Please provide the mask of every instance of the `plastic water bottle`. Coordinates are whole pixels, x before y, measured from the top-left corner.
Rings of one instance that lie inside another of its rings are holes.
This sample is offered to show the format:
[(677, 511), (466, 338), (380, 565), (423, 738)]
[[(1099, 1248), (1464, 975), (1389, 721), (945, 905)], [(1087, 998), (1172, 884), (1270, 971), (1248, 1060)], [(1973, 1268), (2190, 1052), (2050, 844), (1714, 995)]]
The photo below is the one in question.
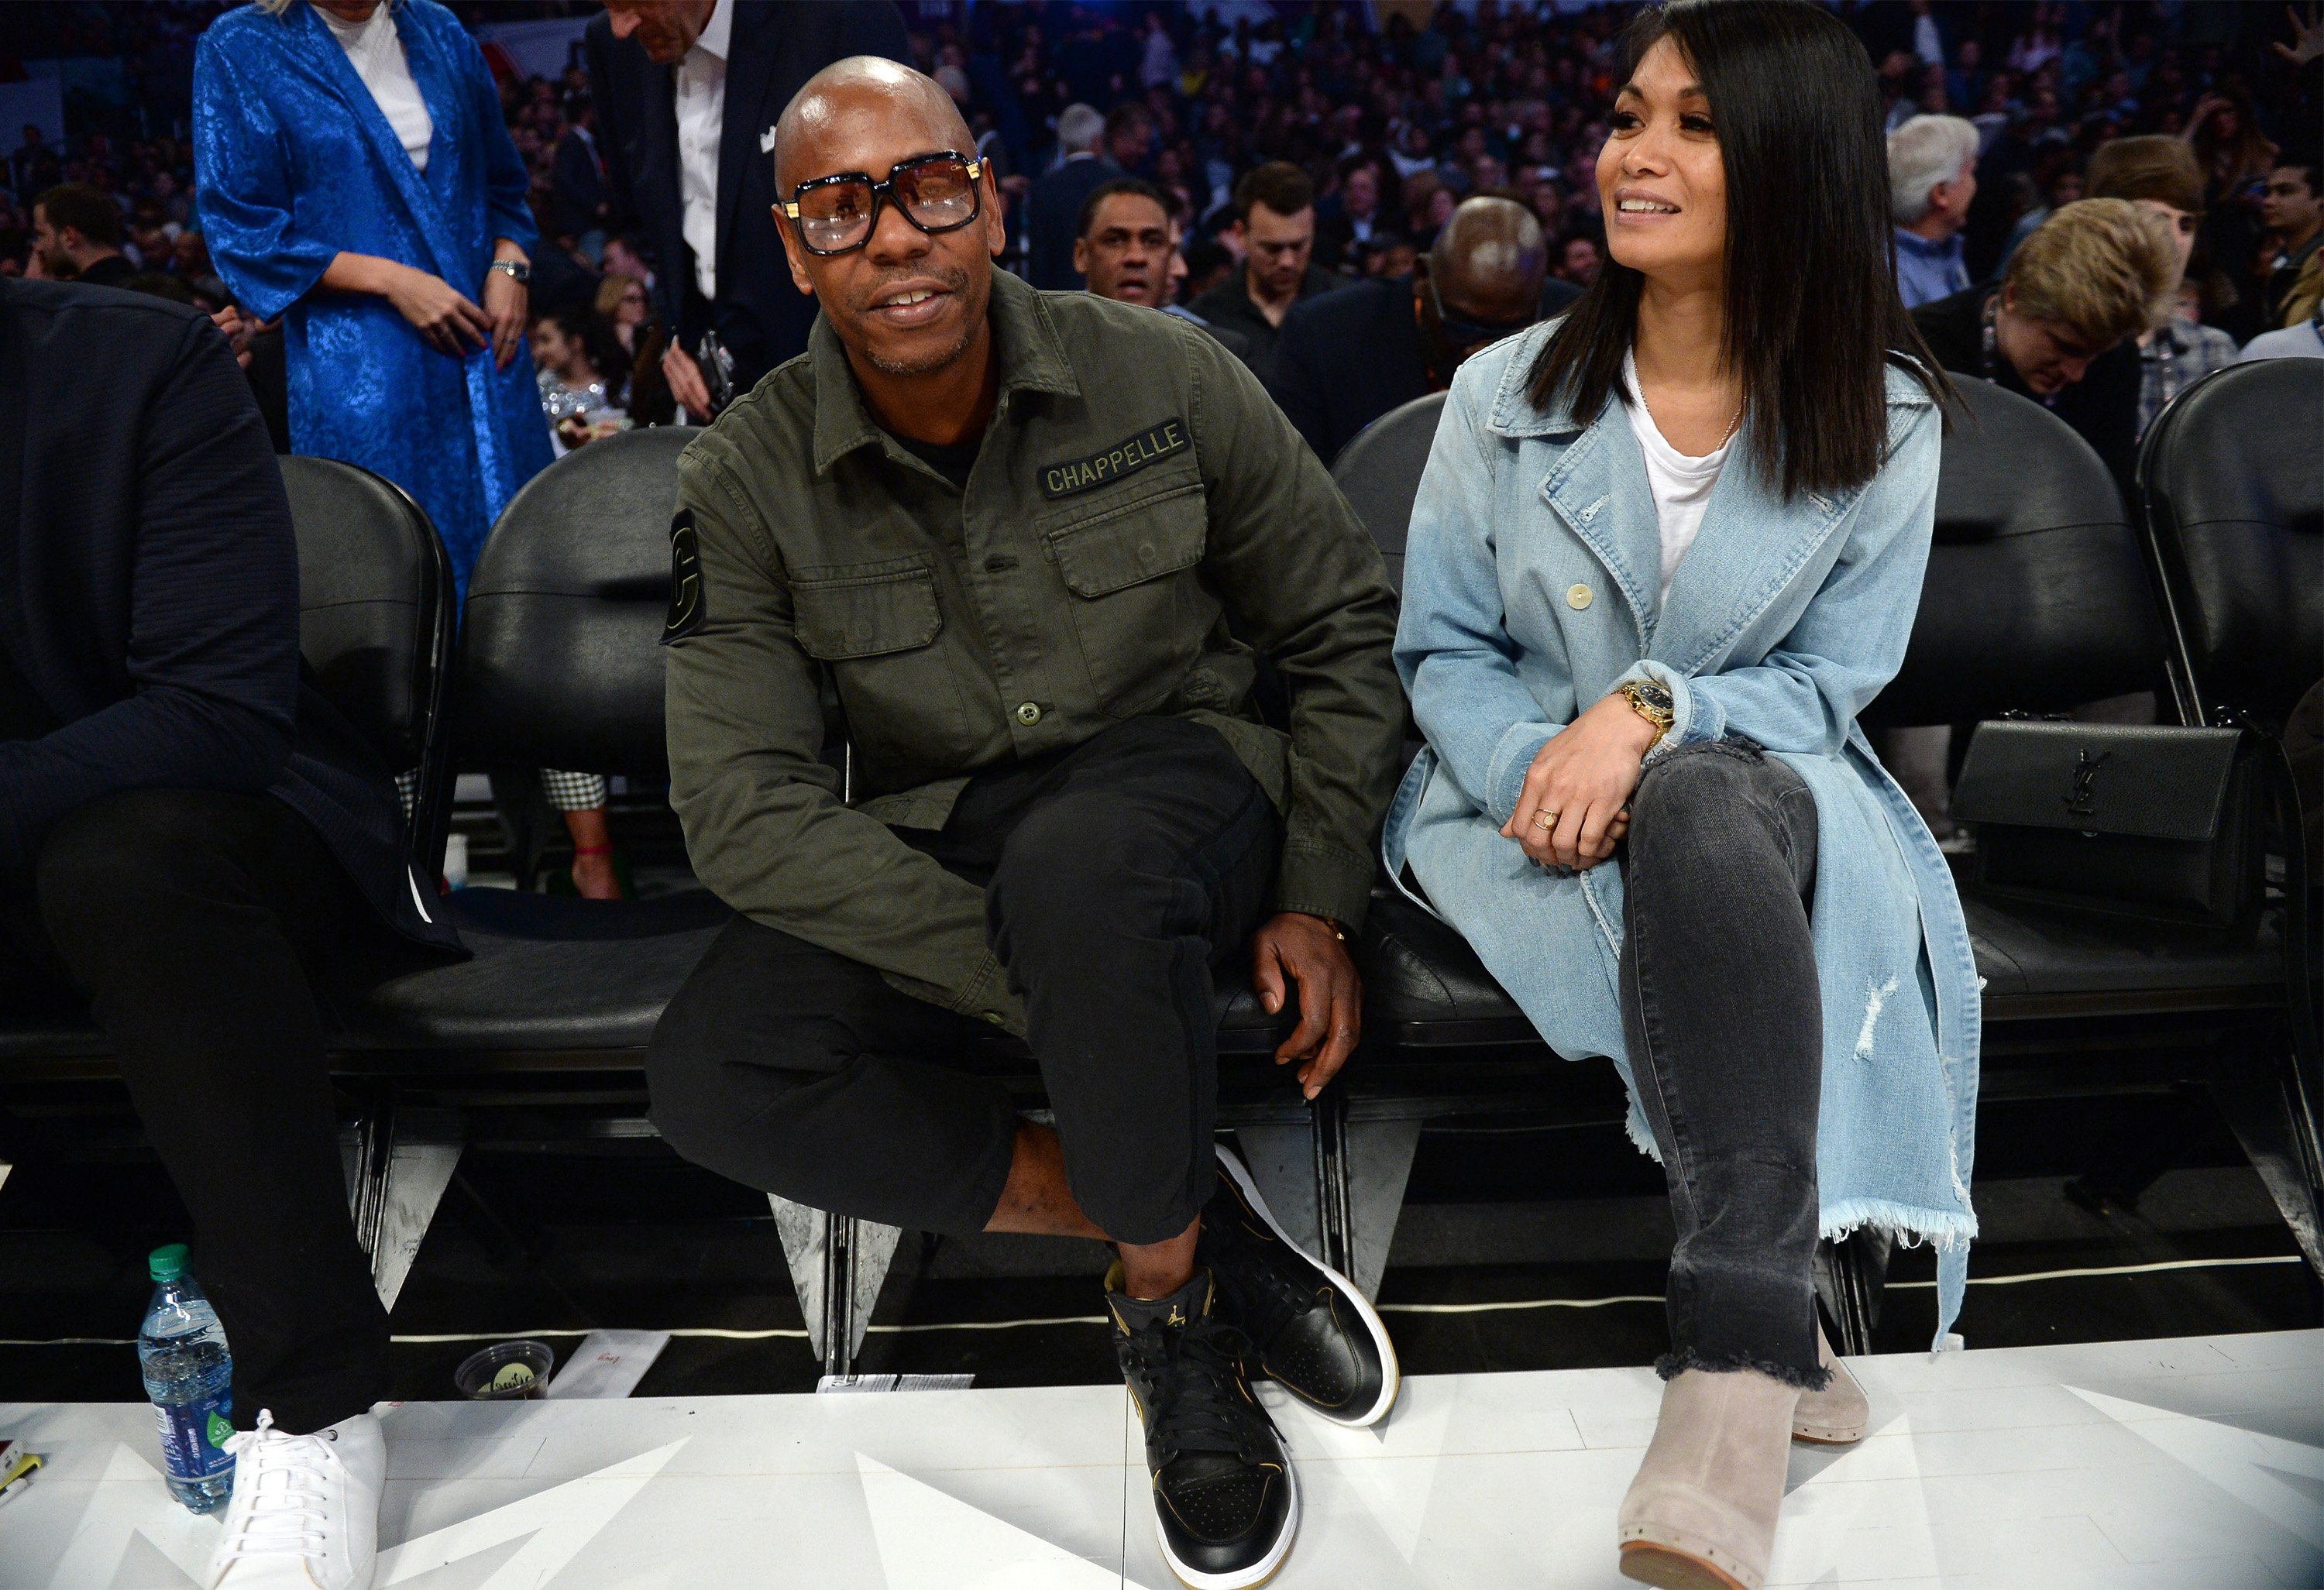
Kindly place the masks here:
[(159, 1429), (170, 1491), (186, 1507), (198, 1515), (223, 1507), (231, 1494), (234, 1458), (222, 1449), (232, 1434), (231, 1363), (226, 1339), (215, 1310), (190, 1274), (189, 1247), (178, 1243), (153, 1251), (149, 1270), (156, 1286), (140, 1330), (138, 1348), (143, 1375)]

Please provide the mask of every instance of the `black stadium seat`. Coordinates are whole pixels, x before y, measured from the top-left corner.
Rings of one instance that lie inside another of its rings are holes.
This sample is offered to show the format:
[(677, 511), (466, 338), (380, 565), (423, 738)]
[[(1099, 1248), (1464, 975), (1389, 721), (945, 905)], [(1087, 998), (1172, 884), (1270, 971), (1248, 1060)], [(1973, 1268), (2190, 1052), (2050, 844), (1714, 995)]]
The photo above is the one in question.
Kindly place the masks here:
[[(316, 685), (392, 770), (421, 770), (409, 849), (420, 877), (433, 877), (437, 866), (430, 834), (440, 826), (444, 789), (440, 708), (450, 657), (450, 570), (442, 545), (423, 510), (398, 486), (372, 472), (336, 460), (289, 455), (278, 460), (290, 506), (300, 570), (300, 652)], [(78, 1073), (106, 1069), (110, 1042), (82, 1012), (0, 1012), (0, 1067), (20, 1075), (37, 1061), (41, 1070)]]
[(447, 804), (442, 713), (453, 626), (451, 571), (441, 543), (421, 509), (400, 486), (365, 469), (332, 460), (287, 455), (279, 460), (292, 517), (300, 568), (300, 652), (318, 687), (392, 770), (422, 772), (410, 832), (412, 864), (421, 877), (433, 877)]
[[(619, 434), (580, 449), (534, 478), (503, 511), (470, 579), (452, 695), (454, 758), (488, 766), (532, 765), (650, 778), (666, 773), (660, 635), (669, 596), (669, 537), (678, 456), (696, 431), (663, 427)], [(452, 912), (474, 959), (386, 979), (344, 1011), (348, 1043), (402, 1070), (636, 1069), (659, 1014), (731, 913), (701, 888), (646, 901), (601, 902), (474, 887), (451, 896)]]
[(1963, 722), (2010, 707), (2049, 712), (2162, 685), (2163, 641), (2146, 574), (2118, 493), (2100, 458), (2048, 410), (1989, 383), (1964, 378), (1958, 381), (1968, 409), (1953, 410), (1943, 446), (1932, 549), (1909, 649), (1898, 675), (1861, 716), (1868, 728)]
[[(1985, 381), (1960, 381), (1965, 409), (1951, 411), (1940, 483), (1935, 539), (1911, 648), (1896, 679), (1864, 714), (1870, 725), (1966, 724), (2011, 712), (2062, 713), (2083, 703), (2161, 686), (2164, 645), (2143, 555), (2109, 473), (2088, 444), (2043, 407)], [(1963, 893), (1990, 1021), (2264, 1006), (2276, 998), (2274, 951), (2268, 944), (2232, 947), (2206, 933), (2165, 928), (2093, 927), (2077, 920), (1987, 900), (1968, 887)]]
[(1344, 446), (1331, 466), (1334, 480), (1374, 538), (1388, 566), (1391, 583), (1402, 590), (1406, 532), (1417, 489), (1434, 439), (1446, 395), (1439, 391), (1411, 400), (1370, 423)]
[(2148, 530), (2174, 622), (2173, 690), (2182, 721), (2212, 721), (2219, 712), (2246, 710), (2278, 728), (2294, 702), (2324, 673), (2324, 366), (2294, 358), (2234, 364), (2182, 391), (2144, 437), (2137, 470)]
[[(1367, 1031), (1377, 1039), (1420, 1048), (1522, 1043), (1534, 1040), (1534, 1028), (1457, 933), (1392, 888), (1376, 888), (1364, 934)], [(1401, 595), (1408, 520), (1446, 398), (1441, 391), (1412, 400), (1375, 420), (1348, 443), (1333, 464), (1333, 480), (1380, 547), (1394, 585)]]
[[(2148, 548), (2170, 623), (2172, 696), (2182, 723), (2244, 723), (2271, 736), (2281, 733), (2294, 705), (2324, 675), (2324, 366), (2296, 358), (2230, 365), (2181, 391), (2144, 437), (2136, 471)], [(2292, 1033), (2288, 1074), (2261, 1077), (2237, 1127), (2315, 1270), (2324, 1275), (2324, 1043), (2318, 1038), (2318, 951), (2314, 894), (2290, 863), (2283, 872), (2287, 955), (2280, 985)], [(2289, 863), (2300, 861), (2298, 797), (2287, 776), (2280, 786), (2291, 821), (2279, 828)]]

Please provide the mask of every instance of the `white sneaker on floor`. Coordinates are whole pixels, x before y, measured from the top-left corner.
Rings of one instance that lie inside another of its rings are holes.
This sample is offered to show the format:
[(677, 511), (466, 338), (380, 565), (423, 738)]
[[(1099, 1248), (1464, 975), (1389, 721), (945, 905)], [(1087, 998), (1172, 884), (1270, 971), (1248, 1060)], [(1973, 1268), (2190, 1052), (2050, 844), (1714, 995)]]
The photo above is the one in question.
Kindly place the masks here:
[(233, 1491), (208, 1582), (209, 1590), (369, 1590), (374, 1577), (378, 1516), (384, 1477), (383, 1439), (379, 1418), (366, 1411), (310, 1435), (294, 1436), (274, 1428), (270, 1411), (261, 1411), (256, 1430), (235, 1434), (226, 1447), (235, 1457)]

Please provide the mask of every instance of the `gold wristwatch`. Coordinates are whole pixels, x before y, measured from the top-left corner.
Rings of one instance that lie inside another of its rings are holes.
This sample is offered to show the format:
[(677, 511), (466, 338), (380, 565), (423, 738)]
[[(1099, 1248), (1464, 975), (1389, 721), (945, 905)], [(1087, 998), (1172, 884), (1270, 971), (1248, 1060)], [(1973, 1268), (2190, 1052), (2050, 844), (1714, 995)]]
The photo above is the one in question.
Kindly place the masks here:
[(1670, 693), (1661, 685), (1649, 681), (1639, 681), (1622, 685), (1619, 693), (1635, 711), (1655, 727), (1655, 734), (1648, 748), (1650, 751), (1672, 728), (1674, 721), (1674, 702)]

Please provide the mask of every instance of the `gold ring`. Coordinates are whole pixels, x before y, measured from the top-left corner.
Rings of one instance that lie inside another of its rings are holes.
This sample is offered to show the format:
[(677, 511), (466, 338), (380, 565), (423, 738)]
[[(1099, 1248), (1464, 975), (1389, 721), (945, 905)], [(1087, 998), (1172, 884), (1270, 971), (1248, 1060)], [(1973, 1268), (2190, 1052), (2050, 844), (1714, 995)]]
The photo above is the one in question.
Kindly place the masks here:
[(1554, 830), (1561, 815), (1558, 812), (1537, 812), (1534, 821), (1536, 827), (1545, 831)]

